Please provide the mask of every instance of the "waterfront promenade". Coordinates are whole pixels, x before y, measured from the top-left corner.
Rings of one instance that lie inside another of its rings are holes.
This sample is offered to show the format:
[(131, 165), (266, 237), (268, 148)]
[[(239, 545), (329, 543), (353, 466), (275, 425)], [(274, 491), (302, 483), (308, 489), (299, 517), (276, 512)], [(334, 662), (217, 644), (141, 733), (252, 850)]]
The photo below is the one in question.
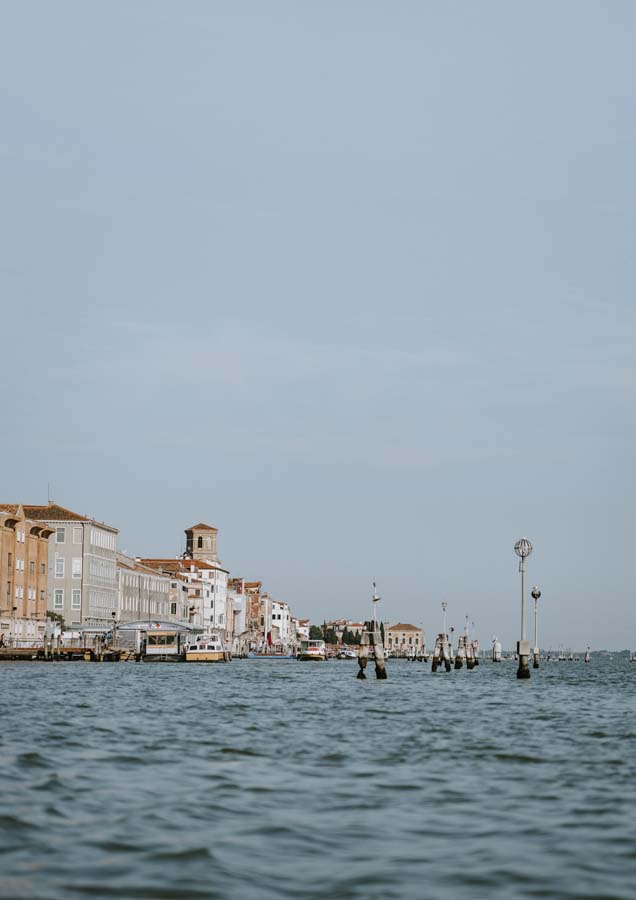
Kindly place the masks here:
[(0, 776), (4, 787), (0, 831), (3, 850), (0, 896), (36, 900), (76, 898), (254, 898), (442, 898), (610, 898), (627, 900), (633, 896), (636, 786), (633, 713), (636, 699), (636, 668), (617, 658), (544, 666), (529, 682), (518, 682), (510, 665), (483, 664), (477, 671), (432, 675), (430, 666), (391, 661), (388, 681), (356, 681), (354, 663), (303, 664), (292, 661), (238, 660), (227, 666), (117, 665), (5, 663), (2, 667)]

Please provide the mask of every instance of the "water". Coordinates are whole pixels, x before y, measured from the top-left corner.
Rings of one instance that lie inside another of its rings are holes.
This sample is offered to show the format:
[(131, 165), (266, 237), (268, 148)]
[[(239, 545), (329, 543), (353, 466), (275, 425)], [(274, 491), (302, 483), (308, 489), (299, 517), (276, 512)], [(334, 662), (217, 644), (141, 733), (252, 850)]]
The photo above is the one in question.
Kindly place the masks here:
[(228, 665), (41, 663), (7, 663), (0, 665), (0, 897), (38, 900), (77, 898), (224, 898), (366, 898), (449, 898), (583, 898), (632, 900), (636, 893), (636, 667), (619, 657), (590, 663), (548, 663), (527, 682), (516, 682), (514, 663), (482, 664), (477, 670), (431, 675), (429, 665), (390, 660), (388, 681), (357, 682), (355, 662), (236, 661)]

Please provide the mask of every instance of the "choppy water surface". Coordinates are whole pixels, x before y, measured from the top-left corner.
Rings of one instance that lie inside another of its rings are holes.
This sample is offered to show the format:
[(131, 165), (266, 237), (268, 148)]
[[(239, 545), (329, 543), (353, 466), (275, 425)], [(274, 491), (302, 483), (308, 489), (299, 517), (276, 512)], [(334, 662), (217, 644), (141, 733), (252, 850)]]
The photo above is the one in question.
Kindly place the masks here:
[(636, 897), (636, 667), (617, 657), (590, 663), (548, 663), (527, 682), (516, 682), (514, 663), (482, 664), (477, 670), (431, 675), (429, 665), (390, 660), (389, 680), (358, 682), (352, 662), (234, 661), (230, 665), (173, 664), (6, 663), (0, 666), (0, 896), (15, 898), (318, 898), (622, 898)]

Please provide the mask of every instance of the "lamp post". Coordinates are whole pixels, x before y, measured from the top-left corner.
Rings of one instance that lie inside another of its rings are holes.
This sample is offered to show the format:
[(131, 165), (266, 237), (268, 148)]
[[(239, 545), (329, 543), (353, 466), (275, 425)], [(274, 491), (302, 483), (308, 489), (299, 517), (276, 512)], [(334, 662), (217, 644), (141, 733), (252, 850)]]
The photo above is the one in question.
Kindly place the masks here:
[(374, 630), (378, 629), (377, 628), (377, 605), (381, 598), (377, 595), (376, 584), (377, 583), (373, 582), (373, 595), (372, 599), (373, 607), (373, 618)]
[(515, 552), (520, 558), (519, 570), (521, 574), (521, 637), (517, 644), (518, 665), (517, 678), (522, 679), (530, 678), (529, 662), (530, 648), (529, 641), (526, 640), (525, 601), (525, 561), (532, 551), (532, 544), (525, 537), (516, 542), (514, 548)]
[(538, 600), (541, 596), (541, 590), (536, 586), (534, 586), (531, 595), (534, 600), (534, 638), (533, 661), (533, 668), (539, 668), (539, 655), (538, 632)]
[(446, 613), (448, 605), (447, 601), (442, 601), (441, 604), (442, 609), (443, 613), (443, 634), (446, 635)]

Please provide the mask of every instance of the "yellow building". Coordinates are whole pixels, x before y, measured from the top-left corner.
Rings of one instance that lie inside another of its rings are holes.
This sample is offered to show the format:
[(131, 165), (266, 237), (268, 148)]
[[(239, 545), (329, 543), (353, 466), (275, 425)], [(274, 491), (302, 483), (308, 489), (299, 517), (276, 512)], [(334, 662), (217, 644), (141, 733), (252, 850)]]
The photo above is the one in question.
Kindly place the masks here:
[(388, 627), (385, 626), (385, 647), (395, 655), (400, 656), (418, 655), (422, 653), (423, 645), (423, 629), (410, 624), (398, 623)]
[(45, 523), (28, 519), (22, 504), (0, 507), (0, 635), (4, 635), (4, 644), (28, 645), (42, 641), (44, 635), (47, 605), (47, 593), (49, 538), (54, 530)]

